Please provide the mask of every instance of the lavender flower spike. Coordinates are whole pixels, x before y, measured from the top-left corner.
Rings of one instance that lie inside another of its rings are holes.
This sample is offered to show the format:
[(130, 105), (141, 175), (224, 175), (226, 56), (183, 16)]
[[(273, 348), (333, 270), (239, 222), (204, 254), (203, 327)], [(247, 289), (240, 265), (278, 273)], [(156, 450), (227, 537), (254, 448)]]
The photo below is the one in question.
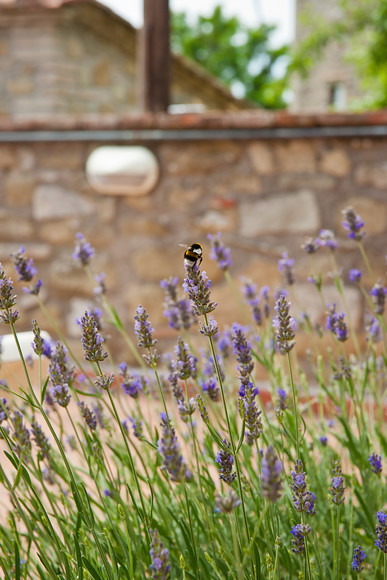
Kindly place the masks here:
[(97, 329), (97, 322), (94, 316), (86, 311), (79, 323), (82, 330), (82, 336), (81, 340), (84, 350), (85, 360), (92, 362), (99, 362), (104, 360), (108, 356), (106, 352), (103, 351), (102, 346), (104, 341)]
[(281, 477), (282, 467), (282, 463), (276, 455), (273, 447), (269, 446), (263, 456), (261, 464), (261, 484), (262, 494), (269, 502), (274, 503), (281, 497), (283, 488)]
[(228, 270), (232, 263), (231, 258), (231, 253), (229, 248), (224, 246), (223, 242), (221, 240), (221, 233), (219, 232), (214, 235), (208, 234), (207, 238), (210, 240), (211, 246), (210, 258), (218, 263), (219, 268), (224, 271)]
[(374, 544), (380, 549), (382, 553), (387, 554), (387, 513), (382, 511), (378, 511), (377, 514), (378, 523), (376, 527), (376, 534), (377, 538)]
[(359, 573), (364, 569), (363, 563), (366, 557), (366, 554), (362, 548), (360, 544), (358, 547), (354, 549), (353, 560), (351, 563), (352, 568), (354, 572)]
[(16, 271), (19, 276), (19, 281), (30, 282), (34, 276), (37, 272), (37, 269), (34, 267), (32, 258), (28, 259), (25, 254), (25, 250), (22, 245), (17, 252), (11, 255), (14, 265)]
[(376, 474), (380, 474), (382, 471), (382, 463), (381, 456), (376, 454), (377, 453), (372, 453), (368, 459), (369, 462), (371, 467), (371, 471)]
[(293, 545), (292, 552), (298, 555), (302, 553), (305, 549), (305, 537), (311, 532), (311, 528), (309, 524), (297, 524), (291, 529), (291, 533), (293, 537), (291, 541), (292, 545)]
[(76, 243), (74, 251), (72, 257), (76, 260), (80, 262), (81, 266), (85, 267), (89, 264), (91, 259), (94, 254), (94, 248), (92, 248), (89, 242), (87, 242), (82, 233), (76, 233)]
[(158, 442), (158, 449), (163, 458), (163, 467), (169, 474), (171, 481), (177, 482), (188, 481), (192, 478), (192, 474), (187, 468), (186, 464), (182, 455), (181, 454), (175, 431), (172, 427), (165, 413), (161, 413), (160, 418), (161, 416), (162, 435)]
[[(225, 483), (232, 484), (236, 477), (236, 473), (232, 471), (233, 467), (234, 459), (232, 455), (222, 448), (216, 455), (215, 462), (219, 464), (219, 476)], [(223, 444), (229, 449), (231, 449), (231, 444), (224, 439)]]
[(192, 311), (196, 316), (205, 315), (213, 311), (216, 307), (217, 303), (210, 301), (210, 289), (212, 284), (205, 271), (201, 272), (198, 266), (194, 265), (193, 267), (186, 268), (186, 276), (184, 280), (183, 287), (184, 290), (188, 295), (192, 303)]
[(370, 292), (375, 306), (375, 313), (381, 315), (384, 313), (385, 305), (385, 297), (387, 294), (387, 288), (381, 285), (379, 280), (373, 287)]
[(313, 493), (308, 490), (306, 480), (306, 474), (303, 470), (303, 464), (301, 460), (297, 459), (295, 465), (295, 469), (291, 471), (292, 483), (290, 486), (293, 496), (293, 502), (295, 509), (299, 512), (306, 512), (310, 514), (315, 514), (314, 503), (315, 498)]
[(294, 279), (293, 268), (295, 261), (294, 259), (288, 257), (288, 253), (284, 252), (281, 258), (278, 263), (278, 267), (279, 271), (283, 274), (285, 280), (288, 285), (294, 285)]
[(275, 306), (275, 310), (277, 314), (273, 321), (273, 326), (275, 330), (276, 338), (276, 342), (280, 353), (283, 354), (290, 352), (295, 344), (295, 320), (290, 315), (290, 302), (287, 301), (285, 296), (281, 295), (278, 299)]
[(342, 223), (344, 229), (348, 231), (348, 238), (353, 239), (357, 241), (361, 241), (365, 234), (364, 231), (361, 231), (365, 223), (360, 216), (356, 214), (352, 207), (349, 207), (342, 211), (345, 219)]
[(148, 319), (149, 316), (144, 308), (140, 304), (136, 311), (135, 320), (134, 331), (137, 336), (138, 340), (138, 346), (146, 348), (150, 348), (154, 346), (157, 341), (153, 339), (152, 334), (154, 331)]
[(161, 542), (158, 530), (154, 529), (155, 530), (150, 530), (151, 542), (151, 548), (150, 553), (152, 562), (150, 566), (152, 580), (167, 580), (170, 575), (170, 570), (171, 566), (168, 560), (169, 551), (164, 546), (163, 542)]
[(339, 505), (344, 502), (344, 494), (345, 490), (344, 481), (344, 476), (343, 478), (339, 460), (333, 460), (332, 474), (333, 476), (331, 482), (331, 500), (335, 505)]

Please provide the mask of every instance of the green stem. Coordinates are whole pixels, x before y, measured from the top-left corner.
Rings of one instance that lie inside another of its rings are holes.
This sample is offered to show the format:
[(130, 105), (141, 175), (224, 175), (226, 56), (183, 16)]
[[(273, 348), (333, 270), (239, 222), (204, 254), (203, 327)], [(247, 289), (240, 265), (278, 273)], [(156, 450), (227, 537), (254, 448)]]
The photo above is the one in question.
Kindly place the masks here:
[(296, 434), (296, 446), (297, 458), (300, 459), (300, 453), (299, 430), (299, 418), (298, 413), (297, 394), (293, 376), (292, 365), (291, 363), (290, 352), (287, 352), (288, 363), (290, 376), (291, 386), (292, 390), (293, 406), (295, 422)]

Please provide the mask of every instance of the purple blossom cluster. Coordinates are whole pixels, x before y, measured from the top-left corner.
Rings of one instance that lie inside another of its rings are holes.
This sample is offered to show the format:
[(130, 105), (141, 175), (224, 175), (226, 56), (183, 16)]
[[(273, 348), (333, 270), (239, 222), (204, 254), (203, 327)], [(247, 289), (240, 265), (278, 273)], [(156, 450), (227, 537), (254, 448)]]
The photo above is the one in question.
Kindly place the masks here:
[(51, 446), (49, 442), (48, 438), (42, 430), (41, 426), (37, 423), (34, 418), (31, 423), (31, 429), (34, 441), (39, 450), (40, 454), (43, 459), (48, 458)]
[(379, 511), (377, 514), (377, 518), (378, 522), (376, 528), (376, 536), (377, 538), (375, 542), (376, 547), (383, 553), (387, 555), (387, 513), (383, 511)]
[(81, 402), (77, 402), (78, 407), (79, 406), (81, 414), (90, 430), (92, 431), (96, 430), (97, 426), (97, 419), (95, 414), (83, 401)]
[(385, 298), (387, 294), (387, 287), (383, 287), (380, 281), (373, 286), (370, 292), (374, 305), (375, 309), (375, 314), (379, 315), (383, 315), (385, 308)]
[(14, 324), (18, 320), (19, 316), (19, 311), (12, 308), (16, 305), (16, 295), (13, 294), (13, 284), (11, 278), (7, 278), (1, 264), (0, 265), (0, 321), (6, 324)]
[(335, 505), (339, 505), (343, 503), (345, 498), (344, 497), (345, 490), (344, 481), (344, 476), (343, 478), (340, 462), (339, 460), (334, 460), (332, 463), (332, 475), (330, 493), (331, 491), (331, 500)]
[(122, 382), (121, 385), (124, 392), (128, 395), (133, 398), (137, 398), (140, 392), (147, 390), (147, 380), (144, 376), (137, 373), (130, 373), (126, 362), (123, 362), (117, 366), (120, 370), (119, 374), (122, 378)]
[(305, 548), (305, 537), (311, 532), (311, 528), (309, 524), (305, 524), (301, 523), (293, 526), (290, 532), (293, 536), (291, 541), (292, 545), (292, 552), (298, 555), (304, 552)]
[(294, 276), (293, 269), (295, 261), (294, 259), (288, 257), (288, 253), (284, 251), (281, 258), (278, 263), (278, 269), (283, 275), (285, 282), (289, 285), (293, 285), (295, 280), (294, 281)]
[(364, 568), (363, 563), (365, 559), (367, 556), (361, 545), (359, 545), (354, 549), (353, 558), (353, 559), (351, 563), (352, 568), (355, 573), (360, 573)]
[(167, 580), (170, 575), (170, 570), (171, 566), (168, 559), (169, 553), (168, 549), (164, 547), (163, 541), (161, 542), (159, 533), (157, 529), (152, 529), (154, 530), (150, 530), (151, 544), (150, 554), (151, 558), (151, 563), (150, 567), (151, 575), (152, 580)]
[(242, 289), (244, 297), (246, 301), (249, 305), (252, 311), (254, 322), (259, 326), (261, 326), (263, 321), (262, 312), (260, 305), (261, 299), (257, 292), (257, 288), (256, 284), (245, 278), (243, 278), (243, 287)]
[(195, 321), (191, 310), (191, 306), (189, 301), (185, 299), (179, 299), (177, 293), (178, 277), (171, 277), (161, 281), (160, 286), (165, 290), (164, 311), (164, 316), (168, 319), (170, 327), (179, 330), (183, 328), (187, 331)]
[(247, 444), (252, 445), (261, 436), (263, 429), (261, 418), (262, 411), (257, 409), (256, 398), (259, 393), (258, 388), (255, 387), (251, 379), (251, 374), (254, 368), (250, 343), (247, 341), (243, 327), (235, 322), (232, 327), (232, 332), (231, 336), (233, 345), (233, 349), (239, 364), (238, 369), (240, 382), (238, 406), (240, 415), (245, 422), (246, 429), (245, 434)]
[(163, 459), (163, 469), (167, 471), (171, 480), (175, 482), (189, 481), (193, 477), (187, 467), (184, 459), (180, 452), (180, 448), (176, 436), (175, 431), (171, 425), (169, 420), (165, 413), (160, 414), (162, 431), (160, 439), (158, 441), (158, 449)]
[(382, 460), (381, 455), (375, 454), (377, 453), (373, 453), (369, 456), (368, 460), (370, 464), (371, 470), (374, 473), (379, 475), (382, 471)]
[(344, 218), (342, 224), (344, 228), (348, 233), (348, 238), (353, 239), (357, 241), (361, 241), (365, 234), (362, 230), (365, 223), (359, 215), (355, 213), (354, 208), (350, 207), (342, 211)]
[(192, 303), (192, 312), (197, 316), (206, 315), (213, 311), (216, 308), (217, 304), (210, 299), (210, 291), (212, 284), (205, 271), (201, 272), (198, 266), (194, 265), (195, 266), (186, 269), (186, 276), (184, 280), (183, 287), (184, 290), (187, 294)]
[(320, 232), (318, 237), (316, 238), (315, 243), (320, 247), (325, 247), (331, 250), (331, 251), (335, 251), (336, 250), (338, 245), (334, 233), (330, 230), (326, 229), (322, 229)]
[[(16, 271), (19, 277), (19, 281), (30, 282), (32, 281), (33, 277), (37, 274), (37, 270), (33, 263), (33, 259), (26, 256), (25, 252), (25, 248), (21, 246), (18, 251), (11, 255), (12, 260)], [(23, 289), (24, 292), (34, 295), (38, 295), (42, 284), (41, 280), (38, 280), (35, 284), (31, 284), (29, 288), (25, 287)]]
[(336, 305), (334, 304), (331, 305), (327, 304), (326, 319), (326, 328), (333, 333), (340, 342), (345, 342), (348, 338), (348, 329), (345, 320), (345, 313), (338, 313), (336, 310)]
[(315, 515), (315, 495), (308, 489), (306, 481), (306, 474), (303, 470), (303, 464), (301, 460), (297, 459), (295, 464), (295, 468), (291, 471), (292, 483), (289, 485), (292, 492), (292, 496), (294, 508), (299, 512), (305, 512), (311, 515)]
[(85, 359), (90, 362), (101, 362), (108, 356), (106, 352), (103, 351), (102, 345), (104, 340), (98, 330), (97, 321), (94, 315), (86, 311), (80, 320), (78, 321), (82, 331), (81, 341), (83, 346)]
[(285, 354), (291, 351), (295, 344), (295, 328), (296, 324), (294, 318), (290, 316), (290, 301), (289, 303), (283, 293), (277, 299), (275, 307), (276, 315), (273, 320), (273, 325), (275, 332), (276, 343), (281, 354)]
[(275, 452), (273, 446), (269, 446), (263, 455), (261, 463), (261, 486), (262, 494), (269, 502), (274, 503), (281, 497), (283, 488), (281, 476), (283, 468), (281, 462)]
[(207, 237), (211, 244), (210, 258), (218, 263), (219, 268), (224, 271), (228, 270), (228, 268), (232, 265), (230, 248), (226, 247), (223, 243), (221, 239), (221, 233), (219, 232), (213, 235), (209, 233)]
[(136, 314), (134, 317), (135, 322), (134, 327), (134, 331), (137, 337), (138, 341), (138, 346), (150, 349), (155, 345), (157, 341), (152, 337), (154, 330), (148, 320), (149, 316), (144, 308), (140, 304), (136, 310)]
[(84, 267), (88, 265), (90, 261), (94, 254), (94, 249), (91, 245), (84, 237), (82, 233), (76, 233), (76, 239), (75, 248), (72, 256), (74, 260), (79, 261), (80, 265)]
[(219, 465), (218, 470), (220, 479), (231, 486), (236, 477), (236, 473), (233, 470), (234, 459), (231, 453), (229, 453), (226, 449), (231, 450), (231, 444), (224, 438), (223, 443), (224, 447), (220, 449), (216, 456), (215, 461)]

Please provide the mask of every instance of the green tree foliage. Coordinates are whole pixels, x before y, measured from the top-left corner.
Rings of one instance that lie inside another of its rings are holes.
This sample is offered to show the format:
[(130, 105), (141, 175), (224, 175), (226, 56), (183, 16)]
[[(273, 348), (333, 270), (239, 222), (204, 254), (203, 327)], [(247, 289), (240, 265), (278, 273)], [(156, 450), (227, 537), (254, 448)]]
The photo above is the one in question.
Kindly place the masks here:
[[(277, 48), (270, 47), (270, 37), (275, 28), (264, 24), (257, 28), (251, 28), (244, 25), (235, 17), (228, 18), (223, 14), (221, 6), (217, 6), (210, 17), (199, 16), (195, 22), (190, 23), (184, 13), (173, 13), (171, 21), (171, 40), (173, 50), (197, 62), (210, 73), (225, 83), (236, 95), (244, 98), (260, 107), (273, 109), (282, 108), (286, 106), (283, 96), (284, 91), (287, 87), (287, 74), (286, 70), (288, 47), (284, 46)], [(274, 74), (275, 66), (281, 62), (283, 73), (278, 79)]]
[(353, 104), (353, 108), (362, 109), (387, 107), (387, 0), (338, 0), (341, 13), (340, 18), (334, 21), (328, 21), (310, 11), (301, 15), (302, 23), (308, 32), (293, 53), (289, 70), (306, 76), (317, 61), (322, 57), (327, 46), (333, 42), (342, 44), (345, 60), (353, 64), (359, 79), (364, 96), (360, 100)]

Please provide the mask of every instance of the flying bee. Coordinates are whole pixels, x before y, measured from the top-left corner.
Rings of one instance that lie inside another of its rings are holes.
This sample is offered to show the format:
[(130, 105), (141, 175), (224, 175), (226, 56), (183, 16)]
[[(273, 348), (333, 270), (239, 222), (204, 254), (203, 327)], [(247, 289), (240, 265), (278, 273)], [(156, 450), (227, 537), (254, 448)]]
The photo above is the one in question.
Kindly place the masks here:
[(185, 268), (193, 268), (196, 264), (200, 265), (202, 261), (202, 257), (203, 251), (202, 245), (198, 243), (194, 243), (187, 248), (185, 245), (186, 249), (184, 253), (184, 264)]

